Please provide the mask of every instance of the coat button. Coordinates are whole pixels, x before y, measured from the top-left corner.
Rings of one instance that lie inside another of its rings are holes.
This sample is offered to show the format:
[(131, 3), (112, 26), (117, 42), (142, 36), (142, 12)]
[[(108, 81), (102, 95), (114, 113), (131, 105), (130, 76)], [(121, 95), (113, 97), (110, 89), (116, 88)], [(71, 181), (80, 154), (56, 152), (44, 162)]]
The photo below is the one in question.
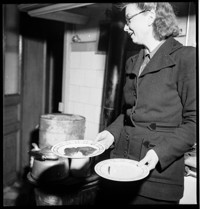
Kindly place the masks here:
[(156, 146), (153, 144), (149, 144), (148, 148), (152, 148)]
[(127, 155), (127, 151), (124, 151), (124, 156), (126, 156)]
[(146, 141), (142, 144), (147, 148), (151, 148), (155, 147), (155, 145), (150, 143), (149, 141)]
[(146, 141), (142, 144), (147, 148), (149, 148), (149, 143), (150, 145), (149, 141)]

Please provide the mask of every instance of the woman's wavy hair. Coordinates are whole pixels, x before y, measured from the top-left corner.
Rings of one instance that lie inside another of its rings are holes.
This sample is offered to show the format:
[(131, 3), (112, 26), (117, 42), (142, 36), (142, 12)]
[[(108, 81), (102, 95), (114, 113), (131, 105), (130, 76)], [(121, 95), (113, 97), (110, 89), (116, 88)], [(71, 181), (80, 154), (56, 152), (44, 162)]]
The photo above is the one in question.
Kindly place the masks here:
[(156, 17), (154, 21), (153, 26), (154, 35), (157, 40), (162, 40), (166, 39), (171, 36), (175, 37), (179, 35), (180, 31), (179, 27), (178, 26), (176, 17), (173, 9), (171, 5), (167, 2), (144, 2), (134, 3), (128, 2), (126, 3), (121, 3), (116, 5), (119, 9), (123, 10), (127, 5), (132, 4), (136, 4), (139, 9), (144, 10), (154, 10), (156, 14)]

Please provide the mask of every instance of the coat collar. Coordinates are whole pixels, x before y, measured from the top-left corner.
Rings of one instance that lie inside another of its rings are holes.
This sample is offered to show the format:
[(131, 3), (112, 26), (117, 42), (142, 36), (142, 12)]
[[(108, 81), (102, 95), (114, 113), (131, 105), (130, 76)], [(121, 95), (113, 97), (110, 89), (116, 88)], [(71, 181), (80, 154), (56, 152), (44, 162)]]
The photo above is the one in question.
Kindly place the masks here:
[[(175, 51), (183, 46), (183, 45), (174, 39), (174, 38), (171, 37), (167, 39), (158, 50), (148, 64), (145, 69), (141, 74), (140, 76), (141, 76), (148, 73), (160, 70), (161, 69), (175, 65), (175, 61), (173, 59), (170, 55)], [(144, 49), (141, 49), (138, 55), (131, 58), (133, 63), (135, 62), (135, 64), (136, 65), (132, 66), (131, 72), (137, 75), (138, 75), (139, 69), (143, 61), (143, 57)]]

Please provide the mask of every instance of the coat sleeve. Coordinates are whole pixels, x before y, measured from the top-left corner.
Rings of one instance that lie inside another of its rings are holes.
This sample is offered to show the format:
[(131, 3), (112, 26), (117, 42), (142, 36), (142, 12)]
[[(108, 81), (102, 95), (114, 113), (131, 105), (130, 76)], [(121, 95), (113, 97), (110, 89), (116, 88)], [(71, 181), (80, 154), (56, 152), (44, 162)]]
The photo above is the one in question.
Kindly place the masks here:
[(106, 130), (110, 132), (114, 137), (115, 141), (118, 140), (118, 139), (120, 135), (120, 133), (123, 127), (124, 115), (125, 114), (120, 114), (113, 123), (106, 128)]
[[(118, 139), (120, 135), (121, 130), (122, 130), (124, 122), (124, 110), (125, 112), (124, 108), (122, 108), (122, 112), (116, 119), (113, 123), (108, 126), (105, 130), (109, 131), (114, 137), (115, 141), (118, 140)], [(137, 56), (131, 57), (126, 61), (125, 70), (127, 74), (131, 73), (131, 71), (133, 67), (133, 63), (132, 59), (137, 59), (135, 58), (139, 55), (135, 55)], [(123, 106), (125, 107), (125, 103)]]
[(153, 149), (157, 154), (159, 158), (159, 163), (161, 170), (163, 170), (177, 159), (183, 156), (185, 152), (189, 151), (196, 141), (196, 52), (195, 48), (191, 47), (186, 47), (181, 53), (179, 64), (180, 65), (178, 79), (177, 84), (178, 82), (178, 90), (181, 101), (183, 106), (182, 117), (182, 123), (175, 131), (170, 137), (164, 136), (159, 142)]

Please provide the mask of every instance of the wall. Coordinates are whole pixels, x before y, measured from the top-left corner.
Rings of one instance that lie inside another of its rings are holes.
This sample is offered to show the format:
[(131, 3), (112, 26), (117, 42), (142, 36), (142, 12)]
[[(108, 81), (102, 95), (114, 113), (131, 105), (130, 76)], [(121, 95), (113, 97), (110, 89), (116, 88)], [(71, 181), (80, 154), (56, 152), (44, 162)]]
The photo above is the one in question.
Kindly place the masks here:
[(82, 43), (78, 44), (73, 42), (72, 50), (70, 56), (70, 69), (69, 92), (69, 98), (68, 113), (79, 114), (86, 117), (86, 126), (85, 139), (93, 140), (99, 131), (100, 119), (101, 105), (102, 99), (103, 85), (104, 75), (106, 56), (105, 54), (96, 54), (96, 42), (86, 43)]
[(196, 47), (196, 18), (195, 3), (193, 2), (177, 2), (172, 4), (174, 4), (174, 9), (176, 14), (179, 27), (182, 31), (178, 38), (177, 36), (176, 39), (184, 45), (188, 46), (192, 46)]
[[(90, 18), (88, 23), (84, 25), (66, 25), (66, 29), (64, 41), (63, 83), (62, 101), (63, 107), (61, 112), (72, 114), (78, 114), (84, 116), (86, 119), (86, 128), (85, 135), (84, 139), (89, 140), (94, 140), (99, 131), (100, 124), (100, 120), (102, 101), (102, 97), (104, 80), (104, 76), (106, 61), (106, 52), (98, 49), (100, 31), (100, 23), (107, 21), (106, 11), (110, 10), (110, 4), (105, 4), (100, 8), (94, 8), (94, 10), (90, 10), (87, 14)], [(78, 35), (80, 39), (79, 41), (73, 41), (74, 35)]]

